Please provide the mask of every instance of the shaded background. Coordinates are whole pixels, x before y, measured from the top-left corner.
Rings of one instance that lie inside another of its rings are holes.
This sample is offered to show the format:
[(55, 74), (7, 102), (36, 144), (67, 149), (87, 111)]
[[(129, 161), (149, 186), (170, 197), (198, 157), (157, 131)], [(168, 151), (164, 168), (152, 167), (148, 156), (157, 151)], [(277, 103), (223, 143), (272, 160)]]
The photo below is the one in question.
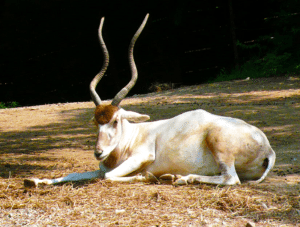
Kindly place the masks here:
[[(130, 73), (127, 57), (127, 50), (130, 40), (147, 13), (151, 13), (148, 22), (135, 47), (135, 58), (139, 73), (138, 82), (129, 95), (149, 92), (149, 87), (154, 83), (171, 83), (175, 86), (197, 84), (214, 80), (222, 71), (238, 67), (255, 55), (263, 55), (268, 50), (273, 48), (275, 44), (270, 41), (275, 34), (278, 46), (283, 46), (277, 41), (289, 39), (283, 52), (288, 50), (299, 57), (299, 50), (296, 54), (292, 50), (299, 49), (299, 27), (298, 0), (287, 1), (271, 0), (262, 1), (254, 0), (240, 1), (234, 0), (220, 1), (173, 1), (169, 0), (159, 1), (140, 1), (136, 0), (126, 1), (114, 0), (110, 1), (96, 0), (8, 0), (0, 2), (0, 102), (8, 102), (17, 101), (21, 106), (61, 102), (86, 101), (90, 100), (88, 87), (91, 80), (100, 70), (102, 63), (102, 55), (98, 40), (98, 28), (101, 17), (105, 16), (103, 35), (110, 54), (110, 63), (107, 74), (96, 88), (102, 99), (110, 99), (130, 80)], [(292, 34), (292, 28), (295, 34), (287, 36), (282, 34)]]

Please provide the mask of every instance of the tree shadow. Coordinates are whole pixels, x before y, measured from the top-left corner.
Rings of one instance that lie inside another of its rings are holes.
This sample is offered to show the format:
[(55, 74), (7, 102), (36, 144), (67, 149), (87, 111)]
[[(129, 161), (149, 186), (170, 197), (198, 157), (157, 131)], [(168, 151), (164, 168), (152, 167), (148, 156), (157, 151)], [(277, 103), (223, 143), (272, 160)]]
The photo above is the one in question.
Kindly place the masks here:
[[(73, 150), (91, 150), (94, 144), (95, 130), (92, 123), (89, 121), (92, 115), (93, 109), (85, 108), (87, 109), (63, 110), (57, 115), (62, 115), (63, 120), (48, 124), (29, 127), (25, 130), (11, 131), (6, 132), (2, 129), (0, 140), (1, 152), (0, 167), (1, 177), (8, 178), (11, 174), (21, 176), (25, 176), (39, 170), (59, 169), (60, 167), (54, 163), (66, 162), (68, 160), (61, 160), (61, 158), (59, 152), (65, 149), (71, 152)], [(33, 118), (31, 119), (33, 122), (38, 115), (32, 114)]]

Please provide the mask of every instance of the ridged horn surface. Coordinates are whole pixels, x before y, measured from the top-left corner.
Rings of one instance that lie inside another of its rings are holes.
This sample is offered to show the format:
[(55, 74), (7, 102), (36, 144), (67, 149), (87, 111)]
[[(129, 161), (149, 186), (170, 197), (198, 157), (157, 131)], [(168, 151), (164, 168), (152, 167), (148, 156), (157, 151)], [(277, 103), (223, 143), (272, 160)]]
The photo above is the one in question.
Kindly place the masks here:
[(132, 76), (130, 82), (120, 91), (117, 94), (114, 98), (111, 104), (111, 105), (116, 106), (118, 106), (121, 101), (125, 98), (128, 93), (132, 88), (135, 84), (138, 76), (138, 74), (136, 66), (133, 55), (133, 51), (135, 43), (141, 33), (144, 28), (149, 16), (149, 14), (147, 14), (143, 21), (141, 25), (133, 37), (129, 46), (128, 54), (129, 56), (129, 62)]
[(94, 102), (96, 106), (100, 105), (102, 101), (101, 100), (95, 89), (97, 85), (104, 75), (107, 69), (109, 62), (109, 54), (103, 39), (102, 34), (102, 29), (104, 21), (104, 17), (102, 17), (98, 31), (99, 39), (100, 43), (104, 58), (102, 67), (100, 71), (94, 78), (91, 82), (90, 85), (90, 93), (91, 97)]

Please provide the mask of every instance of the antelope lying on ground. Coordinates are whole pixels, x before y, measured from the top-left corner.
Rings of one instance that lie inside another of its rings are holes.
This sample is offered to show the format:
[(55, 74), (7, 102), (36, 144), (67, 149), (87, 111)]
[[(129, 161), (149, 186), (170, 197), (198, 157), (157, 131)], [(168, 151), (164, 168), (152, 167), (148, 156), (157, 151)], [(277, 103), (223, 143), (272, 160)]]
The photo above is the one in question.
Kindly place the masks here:
[(228, 185), (240, 184), (240, 180), (250, 180), (257, 183), (262, 182), (275, 164), (275, 153), (272, 149), (267, 138), (261, 130), (238, 119), (214, 115), (202, 110), (190, 111), (170, 119), (146, 123), (140, 123), (149, 120), (149, 116), (126, 110), (119, 107), (120, 103), (134, 85), (137, 79), (137, 71), (133, 56), (133, 49), (135, 42), (143, 29), (148, 18), (148, 14), (132, 39), (129, 49), (129, 58), (132, 74), (132, 79), (114, 98), (111, 104), (103, 104), (95, 89), (106, 70), (109, 62), (108, 52), (102, 37), (103, 17), (100, 24), (99, 37), (104, 56), (104, 62), (101, 70), (92, 81), (90, 87), (91, 96), (96, 106), (94, 121), (98, 128), (98, 132), (94, 155), (100, 161), (99, 170), (85, 173), (74, 173), (58, 179), (31, 179), (25, 180), (25, 185), (36, 185), (40, 183), (51, 184), (68, 181), (75, 181), (95, 178), (99, 177), (110, 181), (127, 182), (141, 182), (162, 180), (170, 180), (178, 185), (190, 183), (204, 183)]

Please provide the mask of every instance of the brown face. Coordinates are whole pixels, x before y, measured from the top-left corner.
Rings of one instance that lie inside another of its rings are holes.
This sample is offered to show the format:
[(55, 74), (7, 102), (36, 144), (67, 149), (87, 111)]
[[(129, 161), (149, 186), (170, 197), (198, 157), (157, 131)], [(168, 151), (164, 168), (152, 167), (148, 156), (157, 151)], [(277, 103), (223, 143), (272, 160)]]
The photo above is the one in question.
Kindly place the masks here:
[(95, 110), (95, 119), (97, 123), (98, 124), (103, 125), (109, 123), (113, 116), (115, 112), (119, 110), (119, 107), (115, 106), (110, 105), (112, 104), (108, 104), (106, 105), (98, 105)]
[(109, 155), (115, 148), (119, 142), (121, 134), (121, 124), (119, 124), (120, 116), (116, 112), (120, 110), (118, 106), (114, 106), (110, 105), (97, 105), (95, 112), (95, 123), (98, 127), (98, 131), (97, 140), (95, 148), (95, 155), (96, 159), (102, 161), (108, 157)]

